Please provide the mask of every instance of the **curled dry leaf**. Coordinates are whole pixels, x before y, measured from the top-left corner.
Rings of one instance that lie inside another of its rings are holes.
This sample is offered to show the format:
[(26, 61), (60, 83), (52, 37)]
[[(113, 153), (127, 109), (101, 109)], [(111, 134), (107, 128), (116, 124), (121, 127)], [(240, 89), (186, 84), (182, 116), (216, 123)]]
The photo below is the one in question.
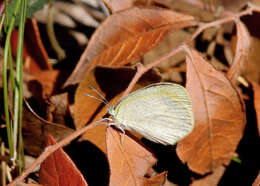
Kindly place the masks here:
[(44, 148), (45, 143), (45, 139), (46, 139), (48, 134), (51, 134), (56, 140), (60, 140), (66, 137), (72, 133), (74, 132), (74, 130), (63, 125), (55, 124), (50, 122), (48, 123), (43, 121), (39, 119), (29, 111), (27, 109), (23, 109), (23, 137), (24, 147), (26, 151), (30, 154), (35, 156), (39, 156), (42, 152)]
[(239, 20), (238, 20), (234, 23), (236, 23), (237, 35), (237, 39), (235, 53), (235, 57), (234, 57), (232, 65), (230, 69), (227, 73), (227, 77), (232, 81), (235, 81), (240, 74), (240, 72), (242, 69), (244, 64), (247, 62), (249, 53), (250, 51), (251, 40), (250, 35), (245, 25)]
[(185, 27), (194, 25), (194, 17), (168, 10), (152, 8), (133, 8), (112, 15), (106, 19), (93, 35), (88, 46), (82, 55), (77, 65), (72, 74), (65, 84), (66, 85), (77, 83), (83, 79), (89, 70), (91, 70), (95, 65), (116, 66), (122, 66), (138, 58), (148, 51), (155, 47), (166, 35), (170, 31), (174, 31)]
[(51, 97), (47, 102), (48, 103), (47, 110), (47, 120), (50, 121), (57, 123), (61, 123), (65, 124), (67, 122), (66, 119), (67, 114), (68, 116), (69, 111), (68, 107), (69, 103), (68, 93), (66, 92), (67, 93), (58, 94)]
[(147, 150), (128, 136), (119, 132), (113, 128), (109, 127), (107, 130), (106, 142), (107, 144), (107, 153), (110, 166), (111, 173), (110, 178), (110, 186), (130, 186), (134, 185), (136, 186), (143, 185), (147, 184), (147, 180), (144, 176), (153, 165), (155, 164), (156, 160), (152, 153)]
[(178, 143), (177, 148), (177, 153), (182, 162), (187, 162), (189, 168), (193, 171), (200, 174), (204, 174), (212, 171), (221, 165), (228, 165), (233, 157), (235, 156), (235, 151), (239, 142), (242, 137), (245, 126), (245, 115), (240, 98), (236, 90), (232, 87), (231, 83), (222, 73), (215, 70), (213, 66), (208, 63), (199, 53), (194, 50), (192, 50), (186, 60), (187, 66), (187, 89), (191, 97), (195, 121), (195, 127), (192, 133), (183, 140)]
[(167, 172), (163, 172), (159, 174), (148, 179), (146, 178), (144, 178), (145, 182), (143, 185), (144, 186), (161, 186), (165, 183), (167, 174)]
[[(128, 67), (115, 68), (101, 67), (96, 67), (87, 75), (77, 88), (75, 96), (74, 117), (74, 121), (77, 128), (81, 128), (89, 122), (99, 120), (105, 115), (107, 111), (107, 107), (103, 107), (102, 102), (86, 95), (87, 94), (100, 98), (94, 91), (89, 88), (89, 86), (92, 86), (109, 100), (120, 93), (125, 90), (136, 72), (136, 70), (132, 68)], [(106, 126), (101, 125), (89, 130), (89, 131), (83, 135), (83, 139), (86, 139), (92, 142), (104, 152), (106, 152), (105, 147), (105, 136)], [(135, 88), (139, 88), (146, 85), (160, 81), (161, 79), (155, 70), (151, 70), (142, 77)], [(114, 99), (113, 103), (109, 102), (112, 104), (117, 102)], [(117, 96), (116, 100), (117, 99), (121, 96)]]
[[(39, 180), (40, 184), (45, 185), (51, 186), (68, 185), (86, 186), (88, 185), (83, 176), (77, 168), (76, 166), (70, 158), (62, 149), (59, 149), (51, 155), (46, 159), (44, 161), (41, 165), (40, 170)], [(50, 134), (47, 139), (46, 146), (53, 145), (57, 143), (51, 135)]]
[(257, 119), (258, 131), (259, 137), (260, 135), (260, 85), (256, 83), (252, 83), (253, 87), (254, 95), (254, 103), (256, 114)]

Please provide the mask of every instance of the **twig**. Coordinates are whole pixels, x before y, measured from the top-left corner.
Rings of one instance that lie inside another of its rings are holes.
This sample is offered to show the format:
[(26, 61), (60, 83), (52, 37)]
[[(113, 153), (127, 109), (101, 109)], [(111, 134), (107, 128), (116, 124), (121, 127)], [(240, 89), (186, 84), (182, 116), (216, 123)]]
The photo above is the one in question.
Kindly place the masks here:
[(135, 84), (143, 74), (153, 67), (157, 65), (168, 58), (173, 56), (184, 49), (188, 45), (202, 32), (206, 29), (211, 27), (229, 22), (237, 19), (242, 16), (250, 14), (252, 14), (252, 12), (254, 8), (251, 4), (249, 4), (247, 9), (237, 14), (234, 14), (228, 17), (223, 18), (215, 21), (213, 22), (202, 24), (195, 32), (191, 37), (191, 38), (185, 41), (184, 44), (181, 45), (177, 48), (167, 54), (159, 59), (153, 62), (146, 66), (144, 66), (140, 64), (137, 66), (138, 68), (136, 73), (125, 92), (124, 92), (122, 97), (126, 96), (132, 89)]
[(79, 129), (67, 137), (63, 139), (59, 142), (54, 145), (53, 145), (46, 147), (42, 154), (38, 157), (34, 163), (28, 168), (19, 176), (12, 181), (8, 186), (14, 186), (17, 184), (18, 184), (24, 180), (36, 167), (44, 161), (47, 157), (60, 148), (70, 143), (71, 141), (79, 136), (88, 130), (92, 129), (94, 127), (98, 124), (97, 122), (93, 122), (86, 126), (80, 129)]
[(45, 123), (50, 124), (55, 126), (64, 127), (64, 124), (56, 123), (46, 120), (37, 114), (33, 109), (25, 98), (24, 99), (24, 103), (25, 103), (27, 107), (34, 116), (41, 121)]
[(131, 81), (128, 87), (124, 93), (122, 97), (126, 96), (132, 89), (135, 84), (143, 74), (153, 67), (158, 65), (159, 64), (163, 61), (175, 55), (183, 50), (183, 45), (181, 45), (175, 49), (159, 59), (151, 63), (146, 66), (141, 65), (143, 64), (138, 64), (137, 67), (137, 71), (135, 75)]
[(188, 44), (192, 41), (202, 32), (206, 29), (211, 27), (226, 23), (237, 19), (242, 16), (252, 14), (253, 8), (250, 4), (247, 9), (237, 14), (234, 14), (228, 17), (223, 18), (215, 21), (213, 22), (202, 24), (191, 37), (191, 38), (186, 41), (187, 45)]
[[(131, 90), (135, 84), (143, 74), (153, 67), (157, 65), (163, 61), (175, 55), (183, 50), (187, 52), (189, 57), (189, 55), (190, 49), (187, 49), (189, 43), (197, 37), (201, 32), (207, 28), (232, 21), (244, 15), (246, 15), (251, 14), (254, 9), (259, 10), (259, 8), (255, 7), (249, 5), (248, 9), (242, 12), (213, 22), (207, 23), (198, 28), (196, 32), (191, 36), (191, 38), (181, 45), (166, 55), (155, 61), (146, 66), (144, 66), (140, 64), (137, 66), (138, 68), (137, 72), (124, 93), (123, 96), (126, 96)], [(56, 144), (51, 146), (47, 147), (44, 151), (31, 166), (27, 169), (18, 177), (12, 182), (7, 186), (13, 186), (23, 181), (29, 173), (30, 173), (51, 154), (60, 148), (66, 145), (72, 141), (74, 139), (88, 130), (94, 128), (98, 123), (94, 122), (76, 131)], [(102, 122), (104, 121), (99, 121), (99, 123)]]
[(255, 11), (260, 12), (260, 7), (252, 4), (251, 2), (248, 2), (248, 6), (250, 7)]

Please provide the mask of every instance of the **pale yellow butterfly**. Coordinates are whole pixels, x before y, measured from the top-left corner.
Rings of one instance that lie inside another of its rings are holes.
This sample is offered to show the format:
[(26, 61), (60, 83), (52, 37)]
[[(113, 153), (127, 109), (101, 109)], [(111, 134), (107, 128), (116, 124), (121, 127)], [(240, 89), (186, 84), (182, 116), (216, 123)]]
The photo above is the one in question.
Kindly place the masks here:
[(188, 93), (185, 88), (180, 85), (172, 83), (156, 83), (133, 92), (121, 99), (115, 107), (109, 105), (108, 112), (112, 117), (113, 125), (122, 130), (134, 130), (153, 142), (160, 143), (166, 145), (172, 145), (190, 133), (194, 127), (194, 123), (191, 100), (190, 99)]

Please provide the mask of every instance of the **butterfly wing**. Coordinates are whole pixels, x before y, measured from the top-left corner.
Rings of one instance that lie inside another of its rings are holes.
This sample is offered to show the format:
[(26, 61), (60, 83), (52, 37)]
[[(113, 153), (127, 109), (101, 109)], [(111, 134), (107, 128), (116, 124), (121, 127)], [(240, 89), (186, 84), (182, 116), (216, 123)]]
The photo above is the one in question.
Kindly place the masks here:
[(182, 138), (191, 132), (194, 126), (194, 122), (193, 118), (191, 102), (189, 98), (188, 94), (185, 88), (179, 85), (171, 83), (158, 83), (138, 90), (130, 94), (121, 100), (115, 108), (114, 113), (114, 117), (118, 123), (125, 126), (126, 129), (134, 130), (150, 140), (159, 143), (166, 145), (170, 145), (175, 144), (178, 140)]

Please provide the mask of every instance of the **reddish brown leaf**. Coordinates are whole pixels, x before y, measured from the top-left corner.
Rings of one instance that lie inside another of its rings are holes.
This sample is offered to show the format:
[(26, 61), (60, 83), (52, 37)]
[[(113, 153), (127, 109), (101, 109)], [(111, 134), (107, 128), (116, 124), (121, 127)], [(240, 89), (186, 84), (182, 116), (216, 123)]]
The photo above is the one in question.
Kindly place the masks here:
[(256, 37), (251, 36), (251, 44), (250, 51), (248, 59), (248, 62), (245, 64), (241, 75), (247, 79), (248, 80), (252, 81), (259, 82), (260, 78), (260, 70), (259, 65), (260, 57), (259, 53), (260, 49), (260, 39), (259, 39)]
[(93, 35), (88, 46), (82, 55), (77, 65), (69, 79), (67, 81), (65, 85), (76, 83), (83, 79), (89, 70), (98, 64), (100, 65), (113, 66), (119, 66), (124, 65), (138, 58), (148, 51), (156, 46), (165, 36), (168, 32), (183, 28), (194, 24), (194, 17), (174, 12), (169, 10), (150, 8), (132, 8), (112, 15), (106, 19)]
[[(73, 185), (84, 186), (88, 185), (85, 180), (83, 176), (77, 168), (76, 166), (67, 154), (61, 149), (59, 149), (54, 153), (47, 158), (41, 165), (40, 170), (39, 182), (43, 185), (54, 186), (61, 186), (59, 185), (66, 186), (71, 186)], [(46, 146), (56, 144), (56, 142), (50, 134), (47, 139), (47, 143)]]
[(144, 185), (146, 182), (144, 177), (147, 172), (152, 166), (156, 161), (151, 152), (147, 151), (146, 149), (129, 137), (109, 127), (107, 130), (107, 135), (106, 139), (107, 145), (107, 153), (110, 166), (111, 175), (110, 178), (110, 186), (131, 186), (136, 185), (134, 186)]
[(42, 90), (36, 89), (38, 90), (32, 90), (29, 86), (28, 89), (31, 89), (31, 91), (37, 91), (38, 93), (40, 92), (42, 97), (44, 98), (48, 97), (52, 94), (56, 87), (55, 86), (57, 82), (57, 78), (60, 72), (61, 71), (55, 70), (39, 70), (37, 73), (33, 74), (29, 74), (25, 75), (25, 78), (24, 78), (27, 82), (28, 83), (31, 81), (38, 81), (41, 85)]
[(146, 182), (142, 185), (145, 186), (159, 186), (163, 185), (166, 180), (167, 172), (162, 172), (164, 173), (159, 174), (148, 179), (146, 179)]
[[(118, 86), (116, 80), (117, 78), (122, 79), (124, 83), (125, 81), (129, 82), (135, 71), (132, 68), (132, 70), (125, 68), (120, 69), (122, 70), (114, 70), (106, 68), (98, 68), (100, 67), (93, 69), (85, 78), (80, 84), (77, 89), (75, 97), (74, 118), (75, 124), (77, 128), (80, 128), (85, 125), (96, 112), (96, 109), (102, 105), (101, 101), (95, 99), (85, 95), (87, 94), (95, 96), (99, 99), (99, 97), (94, 91), (89, 88), (89, 86), (95, 87), (96, 90), (106, 97), (109, 92), (113, 92), (114, 88), (114, 92), (113, 97), (117, 91), (116, 92), (114, 87), (118, 88), (123, 85)], [(122, 86), (126, 87), (126, 85)], [(106, 93), (107, 91), (108, 89), (108, 93)], [(115, 82), (115, 84), (112, 83)], [(123, 90), (122, 87), (121, 90)], [(106, 90), (101, 90), (104, 89)]]
[(260, 135), (260, 86), (256, 83), (252, 83), (254, 92), (254, 103), (256, 114), (257, 119), (258, 131), (259, 137)]
[[(80, 84), (76, 90), (74, 112), (74, 120), (76, 128), (81, 128), (89, 122), (99, 120), (103, 117), (107, 111), (107, 107), (103, 107), (101, 102), (93, 98), (85, 95), (88, 94), (99, 97), (94, 91), (89, 88), (89, 86), (95, 87), (97, 90), (109, 100), (116, 95), (118, 95), (116, 99), (109, 103), (111, 104), (116, 103), (117, 99), (121, 97), (118, 94), (125, 90), (136, 71), (132, 68), (128, 67), (115, 68), (111, 68), (97, 67), (90, 72)], [(98, 126), (90, 130), (83, 135), (83, 139), (87, 139), (96, 145), (104, 152), (106, 152), (105, 147), (105, 126)], [(145, 85), (156, 82), (160, 81), (160, 76), (154, 71), (150, 71), (142, 77), (135, 88), (139, 88)]]
[(260, 171), (257, 177), (252, 185), (253, 186), (259, 186), (260, 184)]
[(213, 66), (208, 63), (199, 53), (194, 50), (190, 52), (191, 59), (187, 57), (187, 88), (191, 96), (195, 121), (195, 127), (192, 133), (183, 140), (178, 143), (177, 148), (177, 153), (182, 162), (187, 162), (190, 169), (197, 173), (204, 174), (212, 171), (223, 164), (228, 165), (235, 154), (234, 153), (241, 138), (245, 127), (245, 116), (240, 98), (238, 94), (229, 81), (222, 73), (215, 70)]
[(133, 6), (135, 2), (135, 0), (123, 0), (125, 1), (117, 0), (103, 0), (103, 1), (108, 7), (112, 12), (116, 12), (127, 9), (133, 7)]
[[(124, 79), (123, 81), (129, 82), (132, 76), (134, 71), (130, 72), (132, 75), (130, 75), (128, 70), (124, 69), (124, 70), (120, 72), (115, 70), (115, 71), (107, 69), (103, 69), (98, 67), (92, 70), (79, 85), (76, 91), (75, 97), (74, 114), (74, 121), (76, 128), (81, 128), (89, 122), (99, 120), (103, 117), (107, 111), (107, 107), (103, 107), (101, 111), (102, 102), (86, 95), (87, 94), (95, 96), (99, 98), (97, 94), (89, 88), (89, 85), (93, 87), (108, 99), (107, 94), (115, 87), (118, 89), (116, 78), (113, 77), (117, 77), (120, 79)], [(105, 138), (106, 130), (106, 126), (101, 125), (91, 129), (85, 133), (82, 137), (82, 139), (86, 139), (90, 141), (94, 144), (100, 149), (104, 152), (106, 152)], [(103, 80), (99, 81), (100, 77)], [(123, 78), (124, 73), (126, 75)], [(128, 74), (131, 77), (127, 77)], [(99, 82), (103, 84), (99, 85)], [(113, 81), (115, 83), (109, 83)], [(108, 85), (105, 87), (104, 89), (104, 85)]]
[(227, 74), (227, 76), (231, 81), (235, 81), (238, 76), (239, 75), (242, 68), (243, 68), (243, 63), (244, 65), (247, 61), (250, 49), (251, 41), (250, 35), (246, 27), (242, 22), (238, 20), (238, 21), (234, 22), (236, 23), (237, 34), (237, 38), (235, 54), (232, 65), (230, 69)]
[[(30, 73), (36, 73), (41, 70), (45, 70), (52, 69), (52, 67), (50, 63), (49, 62), (49, 58), (44, 46), (41, 40), (40, 32), (35, 19), (29, 19), (25, 27), (24, 46), (23, 50), (25, 62), (24, 66), (24, 70)], [(14, 56), (16, 56), (17, 50), (18, 31), (17, 29), (13, 31), (11, 39), (12, 43), (12, 52)]]
[(191, 185), (189, 186), (217, 186), (220, 180), (224, 173), (226, 168), (224, 166), (220, 166), (211, 174), (207, 175), (204, 177), (200, 179), (193, 181)]

